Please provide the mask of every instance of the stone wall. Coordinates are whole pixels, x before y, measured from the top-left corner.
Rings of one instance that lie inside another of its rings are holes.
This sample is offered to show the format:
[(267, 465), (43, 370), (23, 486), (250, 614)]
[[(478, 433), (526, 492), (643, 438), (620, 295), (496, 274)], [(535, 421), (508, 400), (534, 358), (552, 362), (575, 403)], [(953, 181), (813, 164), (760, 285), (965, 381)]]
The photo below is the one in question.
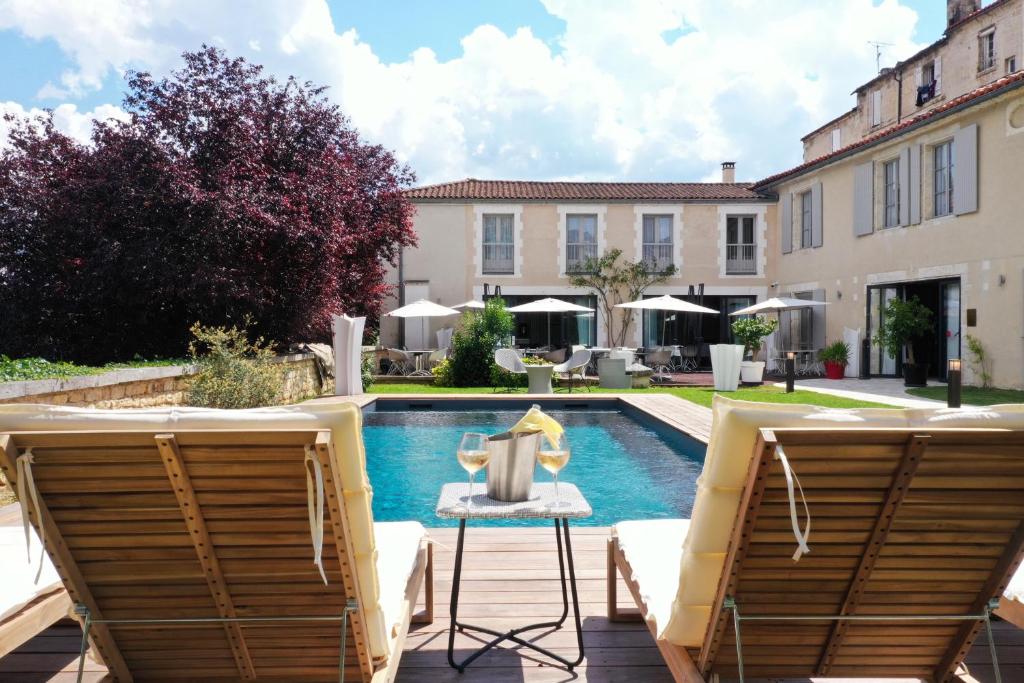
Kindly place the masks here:
[[(99, 375), (81, 376), (63, 379), (0, 383), (0, 403), (30, 403), (105, 408), (136, 408), (184, 405), (188, 376), (194, 372), (191, 366), (168, 366), (119, 370)], [(334, 392), (333, 379), (329, 377), (323, 386), (312, 354), (294, 354), (279, 357), (275, 360), (283, 366), (285, 403), (292, 403)]]

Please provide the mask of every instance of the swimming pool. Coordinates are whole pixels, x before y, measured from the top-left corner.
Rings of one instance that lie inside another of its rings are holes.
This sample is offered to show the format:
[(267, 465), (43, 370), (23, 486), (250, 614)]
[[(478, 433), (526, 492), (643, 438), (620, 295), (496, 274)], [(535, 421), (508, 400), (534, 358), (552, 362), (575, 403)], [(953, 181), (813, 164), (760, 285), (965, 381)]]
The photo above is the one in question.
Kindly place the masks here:
[[(590, 502), (595, 514), (579, 524), (604, 527), (625, 519), (689, 517), (705, 452), (705, 444), (612, 402), (608, 407), (544, 407), (567, 428), (573, 450), (570, 462), (560, 476), (562, 481), (575, 483)], [(436, 519), (434, 509), (441, 486), (445, 482), (466, 480), (465, 472), (456, 461), (455, 450), (464, 431), (495, 433), (509, 429), (526, 410), (486, 401), (474, 402), (475, 409), (463, 405), (446, 409), (409, 410), (407, 405), (380, 401), (365, 412), (363, 432), (367, 456), (367, 470), (373, 489), (373, 514), (377, 521), (417, 520), (427, 526), (454, 526), (457, 521)], [(487, 522), (494, 525), (549, 524), (543, 521), (518, 520)], [(534, 481), (550, 481), (552, 477), (538, 466)], [(483, 472), (476, 479), (484, 481)]]

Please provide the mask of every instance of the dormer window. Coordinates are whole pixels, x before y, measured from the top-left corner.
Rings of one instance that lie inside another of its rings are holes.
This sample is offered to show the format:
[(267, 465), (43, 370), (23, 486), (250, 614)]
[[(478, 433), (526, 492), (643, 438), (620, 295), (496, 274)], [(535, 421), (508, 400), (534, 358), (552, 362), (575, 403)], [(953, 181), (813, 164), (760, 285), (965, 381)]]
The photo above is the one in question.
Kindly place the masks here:
[(919, 83), (917, 87), (917, 92), (916, 105), (920, 107), (935, 97), (938, 91), (938, 72), (937, 63), (934, 59), (925, 63), (921, 66)]
[(994, 27), (979, 34), (978, 45), (979, 43), (979, 54), (978, 71), (981, 72), (994, 68), (996, 55), (995, 44), (995, 29)]

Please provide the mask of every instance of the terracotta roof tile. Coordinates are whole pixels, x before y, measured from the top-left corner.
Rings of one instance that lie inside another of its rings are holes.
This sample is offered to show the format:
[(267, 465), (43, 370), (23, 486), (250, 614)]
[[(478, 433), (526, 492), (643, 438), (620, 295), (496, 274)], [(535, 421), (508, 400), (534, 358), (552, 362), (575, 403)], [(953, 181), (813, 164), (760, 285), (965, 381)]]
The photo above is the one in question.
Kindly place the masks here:
[(905, 120), (828, 154), (816, 158), (792, 168), (765, 178), (751, 185), (752, 190), (762, 190), (788, 177), (798, 175), (805, 171), (825, 164), (832, 160), (846, 155), (860, 148), (866, 148), (890, 138), (894, 137), (905, 130), (967, 105), (978, 99), (988, 96), (993, 96), (1020, 86), (1024, 84), (1024, 71), (1018, 71), (954, 98), (939, 106)]
[(565, 182), (482, 180), (469, 179), (414, 188), (405, 191), (405, 196), (411, 200), (550, 201), (675, 201), (756, 200), (764, 198), (752, 190), (750, 183), (678, 183), (656, 182)]

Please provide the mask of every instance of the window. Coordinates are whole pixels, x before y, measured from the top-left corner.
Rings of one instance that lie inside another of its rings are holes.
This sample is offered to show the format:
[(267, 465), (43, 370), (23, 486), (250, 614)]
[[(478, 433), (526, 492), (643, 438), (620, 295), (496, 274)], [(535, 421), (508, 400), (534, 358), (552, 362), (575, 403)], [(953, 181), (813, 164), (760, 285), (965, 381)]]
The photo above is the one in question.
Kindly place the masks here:
[(985, 71), (995, 66), (995, 29), (993, 28), (979, 35), (979, 56), (978, 71)]
[(483, 262), (482, 273), (487, 274), (514, 274), (514, 218), (513, 214), (483, 214)]
[(881, 90), (876, 90), (871, 93), (871, 125), (874, 126), (880, 125), (882, 120), (881, 113)]
[(948, 141), (934, 147), (933, 152), (934, 178), (933, 193), (934, 209), (933, 213), (935, 217), (948, 215), (953, 212), (953, 141)]
[(566, 219), (566, 272), (580, 271), (589, 259), (597, 259), (597, 216), (593, 214), (567, 214)]
[(917, 87), (917, 95), (916, 102), (917, 106), (922, 106), (937, 95), (937, 71), (936, 62), (933, 60), (922, 65), (920, 75), (920, 81)]
[(810, 190), (799, 195), (801, 215), (800, 221), (801, 235), (801, 248), (810, 248), (812, 245), (812, 199)]
[(737, 216), (729, 215), (726, 219), (726, 274), (734, 275), (743, 274), (757, 274), (755, 227), (755, 216)]
[(831, 131), (831, 150), (834, 152), (841, 148), (841, 130), (837, 128)]
[(1016, 56), (1011, 56), (1005, 60), (1005, 74), (1011, 74), (1017, 70), (1016, 61)]
[(885, 228), (899, 226), (899, 159), (895, 159), (884, 163), (884, 217), (883, 224)]
[(673, 217), (669, 215), (645, 215), (643, 217), (643, 229), (642, 260), (651, 271), (661, 271), (673, 265)]

